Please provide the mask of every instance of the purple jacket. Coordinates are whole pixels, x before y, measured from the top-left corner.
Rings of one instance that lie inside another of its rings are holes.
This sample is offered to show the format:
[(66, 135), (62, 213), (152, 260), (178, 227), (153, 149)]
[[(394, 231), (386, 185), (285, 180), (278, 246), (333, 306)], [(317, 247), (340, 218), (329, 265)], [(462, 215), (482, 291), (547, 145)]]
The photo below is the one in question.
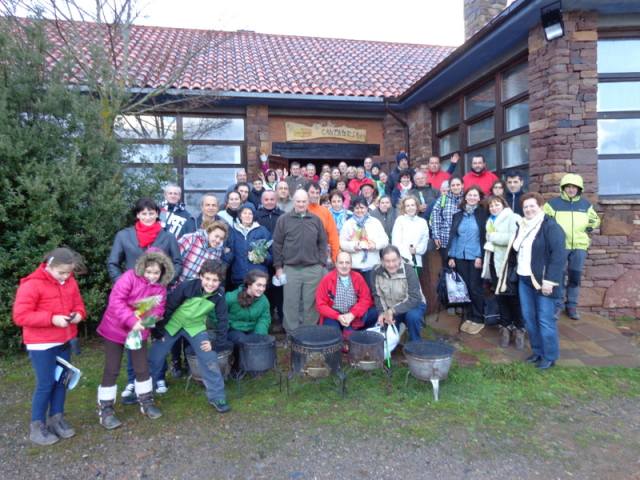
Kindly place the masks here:
[[(124, 344), (127, 336), (138, 319), (134, 314), (135, 309), (131, 306), (135, 302), (150, 296), (162, 295), (162, 302), (150, 312), (155, 315), (162, 318), (164, 314), (167, 291), (167, 283), (174, 277), (174, 268), (170, 259), (158, 251), (146, 251), (136, 262), (135, 269), (127, 270), (116, 282), (110, 294), (108, 305), (97, 331), (101, 336), (115, 343)], [(143, 275), (148, 261), (153, 261), (160, 264), (163, 272), (158, 282), (151, 285)], [(143, 340), (149, 336), (149, 329), (144, 329), (141, 334)]]

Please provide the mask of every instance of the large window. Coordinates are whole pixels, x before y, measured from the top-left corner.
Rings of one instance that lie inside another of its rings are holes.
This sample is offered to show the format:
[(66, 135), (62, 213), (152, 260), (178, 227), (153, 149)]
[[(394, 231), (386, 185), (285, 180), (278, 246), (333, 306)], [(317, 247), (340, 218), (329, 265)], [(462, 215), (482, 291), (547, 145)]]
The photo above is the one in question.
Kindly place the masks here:
[(640, 195), (640, 184), (637, 180), (640, 174), (640, 110), (640, 38), (606, 38), (598, 41), (598, 99), (597, 103), (598, 117), (598, 151), (599, 157), (598, 168), (599, 190), (600, 195)]
[[(132, 140), (138, 147), (129, 159), (127, 167), (130, 174), (144, 175), (147, 163), (172, 163), (183, 191), (183, 200), (193, 213), (197, 212), (202, 194), (208, 192), (216, 193), (222, 201), (224, 193), (229, 185), (235, 182), (235, 173), (244, 166), (243, 155), (245, 143), (245, 123), (243, 118), (234, 118), (183, 116), (164, 116), (143, 115), (139, 116), (126, 116), (119, 119), (116, 130), (117, 137)], [(179, 137), (183, 142), (175, 142)]]
[(520, 169), (528, 178), (529, 150), (529, 138), (528, 65), (526, 61), (499, 71), (493, 76), (451, 102), (436, 110), (435, 133), (435, 150), (441, 158), (444, 166), (448, 166), (451, 155), (457, 152), (461, 154), (462, 165), (459, 173), (469, 173), (472, 157), (478, 155), (484, 155), (488, 169), (502, 176), (507, 170)]

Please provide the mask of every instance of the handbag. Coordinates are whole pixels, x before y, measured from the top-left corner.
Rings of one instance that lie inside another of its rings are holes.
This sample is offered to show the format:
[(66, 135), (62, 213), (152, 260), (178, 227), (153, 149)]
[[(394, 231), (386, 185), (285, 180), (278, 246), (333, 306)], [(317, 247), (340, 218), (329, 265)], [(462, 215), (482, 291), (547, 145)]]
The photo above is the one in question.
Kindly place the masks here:
[(446, 283), (448, 299), (449, 304), (469, 303), (470, 299), (466, 285), (458, 272), (453, 269), (449, 269), (446, 273)]
[(384, 356), (385, 360), (389, 358), (392, 352), (398, 344), (400, 339), (399, 333), (395, 324), (387, 324), (385, 333), (385, 328), (378, 324), (374, 325), (376, 326), (367, 329), (367, 331), (379, 333), (385, 337), (384, 348)]

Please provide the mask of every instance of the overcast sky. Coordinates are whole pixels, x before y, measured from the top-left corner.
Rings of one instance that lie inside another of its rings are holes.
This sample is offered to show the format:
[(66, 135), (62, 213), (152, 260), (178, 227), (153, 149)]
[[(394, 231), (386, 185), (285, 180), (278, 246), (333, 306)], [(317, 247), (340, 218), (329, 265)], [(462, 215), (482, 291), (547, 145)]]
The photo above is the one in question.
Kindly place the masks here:
[(139, 20), (138, 24), (173, 27), (228, 30), (233, 31), (241, 29), (263, 33), (343, 38), (408, 43), (457, 46), (464, 41), (463, 0), (416, 0), (332, 1), (322, 0), (300, 1), (230, 0), (211, 2), (200, 0), (150, 0), (142, 10), (146, 17)]

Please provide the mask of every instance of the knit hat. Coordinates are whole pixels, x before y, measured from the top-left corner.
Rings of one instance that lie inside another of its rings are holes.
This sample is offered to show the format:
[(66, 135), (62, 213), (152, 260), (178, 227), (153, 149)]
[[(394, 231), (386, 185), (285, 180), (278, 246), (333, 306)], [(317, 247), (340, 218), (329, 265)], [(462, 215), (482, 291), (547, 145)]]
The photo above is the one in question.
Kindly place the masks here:
[(403, 159), (409, 160), (407, 155), (405, 154), (407, 153), (398, 153), (396, 156), (396, 160), (398, 164)]
[(254, 205), (250, 202), (245, 202), (247, 203), (242, 204), (238, 210), (238, 217), (239, 217), (243, 210), (249, 208), (252, 212), (255, 220), (256, 216), (256, 210)]
[(375, 163), (372, 165), (372, 169), (374, 168), (378, 168), (380, 171), (380, 167), (381, 168), (379, 163)]

